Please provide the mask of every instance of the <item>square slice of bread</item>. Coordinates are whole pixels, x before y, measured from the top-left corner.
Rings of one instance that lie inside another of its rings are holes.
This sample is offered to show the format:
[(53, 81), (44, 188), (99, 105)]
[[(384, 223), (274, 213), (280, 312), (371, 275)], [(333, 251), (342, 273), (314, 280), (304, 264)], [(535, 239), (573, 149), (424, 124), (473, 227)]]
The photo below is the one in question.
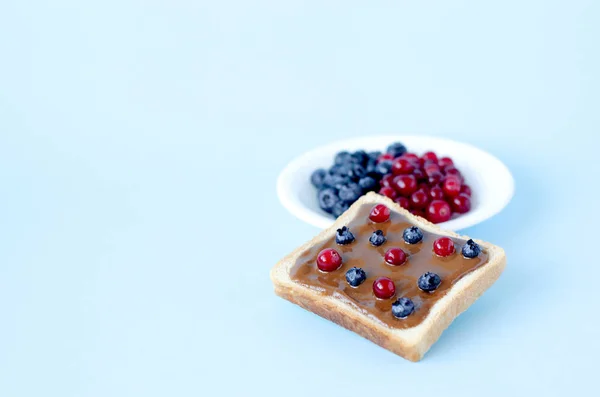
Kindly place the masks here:
[(370, 193), (362, 197), (337, 219), (335, 223), (279, 261), (271, 271), (271, 278), (274, 284), (276, 294), (285, 299), (336, 323), (411, 361), (419, 361), (456, 317), (464, 311), (487, 289), (498, 279), (506, 264), (505, 254), (502, 248), (479, 240), (475, 240), (489, 255), (487, 263), (468, 273), (458, 280), (441, 299), (436, 302), (422, 322), (412, 328), (400, 329), (392, 328), (360, 312), (349, 304), (331, 295), (326, 295), (292, 280), (290, 273), (300, 256), (312, 246), (321, 244), (334, 237), (337, 229), (349, 223), (356, 216), (361, 205), (381, 203), (403, 216), (411, 223), (425, 231), (443, 236), (468, 239), (451, 231), (446, 231), (420, 217), (413, 215), (388, 198), (375, 193)]

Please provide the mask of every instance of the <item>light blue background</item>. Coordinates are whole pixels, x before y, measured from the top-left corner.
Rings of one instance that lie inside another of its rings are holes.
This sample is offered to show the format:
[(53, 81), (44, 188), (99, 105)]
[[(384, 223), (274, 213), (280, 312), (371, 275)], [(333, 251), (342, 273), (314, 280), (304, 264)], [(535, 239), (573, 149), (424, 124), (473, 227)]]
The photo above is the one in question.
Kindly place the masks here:
[[(596, 390), (599, 343), (598, 199), (600, 106), (599, 1), (568, 1), (228, 2), (178, 1), (5, 1), (0, 4), (0, 396), (165, 396), (442, 395), (446, 396), (571, 395)], [(347, 137), (397, 132), (436, 135), (469, 142), (495, 154), (514, 172), (518, 192), (502, 214), (465, 232), (505, 247), (509, 266), (497, 284), (451, 326), (422, 362), (414, 365), (273, 295), (268, 273), (274, 262), (318, 232), (287, 213), (277, 202), (274, 183), (280, 169), (296, 155), (323, 143)]]

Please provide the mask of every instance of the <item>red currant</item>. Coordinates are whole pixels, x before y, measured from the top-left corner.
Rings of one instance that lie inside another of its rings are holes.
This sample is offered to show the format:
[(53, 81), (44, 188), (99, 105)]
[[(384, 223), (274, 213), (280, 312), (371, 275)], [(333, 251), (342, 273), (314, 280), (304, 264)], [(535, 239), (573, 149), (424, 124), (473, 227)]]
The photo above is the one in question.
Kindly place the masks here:
[(428, 181), (430, 185), (435, 185), (439, 183), (443, 180), (443, 175), (441, 172), (437, 171), (438, 172), (433, 172), (432, 174), (428, 176)]
[(433, 250), (436, 255), (443, 257), (447, 257), (455, 252), (454, 242), (450, 238), (446, 237), (442, 237), (435, 240), (433, 244)]
[(398, 193), (391, 187), (383, 187), (379, 190), (379, 194), (386, 196), (393, 200), (394, 199), (398, 196)]
[(376, 204), (372, 209), (369, 216), (370, 220), (376, 223), (382, 223), (387, 221), (390, 217), (391, 212), (389, 208), (386, 206), (382, 204)]
[(462, 183), (463, 178), (462, 175), (458, 169), (454, 168), (454, 166), (447, 166), (444, 170), (445, 175), (449, 176), (452, 175), (458, 177)]
[(415, 168), (412, 174), (412, 176), (413, 174), (418, 182), (425, 181), (428, 179), (428, 178), (424, 171), (418, 168)]
[(392, 181), (394, 177), (392, 174), (388, 174), (384, 176), (383, 176), (382, 180), (381, 178), (380, 185), (383, 187), (392, 187), (391, 184)]
[(444, 193), (442, 189), (442, 188), (435, 186), (431, 188), (429, 194), (432, 200), (442, 200), (444, 197)]
[(318, 269), (324, 272), (331, 272), (337, 270), (342, 264), (342, 259), (339, 253), (334, 249), (328, 248), (320, 251), (317, 257), (317, 265)]
[(401, 156), (401, 157), (406, 159), (414, 163), (416, 163), (419, 161), (419, 157), (416, 154), (412, 153), (405, 153), (405, 154)]
[(434, 163), (438, 163), (438, 159), (437, 155), (433, 152), (431, 151), (427, 151), (429, 152), (424, 153), (421, 158), (425, 161), (430, 161)]
[(458, 171), (454, 165), (447, 165), (441, 169), (444, 174), (448, 174), (448, 173), (452, 174)]
[(440, 168), (437, 164), (431, 163), (426, 163), (423, 168), (427, 176), (431, 176), (432, 173), (436, 172), (440, 172)]
[(398, 248), (391, 248), (386, 251), (384, 258), (386, 262), (391, 265), (398, 266), (403, 264), (406, 262), (407, 256), (405, 252), (402, 249)]
[(426, 213), (423, 209), (419, 209), (413, 208), (409, 210), (413, 215), (421, 217), (426, 218)]
[(442, 187), (443, 191), (446, 196), (451, 198), (456, 197), (460, 193), (461, 187), (461, 182), (459, 178), (454, 175), (448, 175), (444, 180)]
[(393, 178), (392, 187), (401, 195), (407, 197), (417, 190), (417, 183), (416, 178), (412, 175), (399, 175)]
[(455, 212), (460, 213), (464, 213), (468, 212), (471, 208), (471, 201), (470, 196), (464, 193), (460, 193), (460, 194), (452, 199), (452, 207)]
[(392, 172), (394, 175), (409, 174), (413, 172), (415, 168), (414, 164), (406, 158), (400, 157), (395, 160), (392, 164)]
[(409, 209), (410, 205), (409, 200), (405, 197), (399, 196), (401, 197), (396, 198), (395, 201), (395, 202), (399, 204), (402, 208)]
[(380, 299), (389, 299), (395, 295), (395, 287), (394, 282), (390, 279), (386, 277), (380, 277), (375, 280), (373, 284), (373, 291), (376, 297)]
[(410, 202), (411, 208), (420, 209), (422, 209), (426, 207), (429, 201), (429, 197), (427, 193), (423, 190), (419, 190), (415, 191), (410, 197)]
[(432, 200), (427, 209), (427, 217), (431, 222), (435, 223), (439, 223), (444, 222), (449, 220), (452, 214), (450, 206), (446, 201), (440, 200)]
[(428, 184), (424, 182), (423, 183), (419, 183), (417, 191), (418, 190), (423, 190), (429, 197), (430, 188), (429, 184)]
[(388, 153), (384, 153), (377, 158), (377, 162), (379, 162), (387, 160), (393, 160), (394, 158), (394, 156), (392, 154)]
[(461, 189), (461, 193), (463, 193), (471, 197), (472, 193), (470, 186), (466, 185), (462, 185)]
[(438, 160), (438, 164), (442, 169), (449, 165), (453, 165), (453, 161), (451, 158), (447, 157), (443, 157)]

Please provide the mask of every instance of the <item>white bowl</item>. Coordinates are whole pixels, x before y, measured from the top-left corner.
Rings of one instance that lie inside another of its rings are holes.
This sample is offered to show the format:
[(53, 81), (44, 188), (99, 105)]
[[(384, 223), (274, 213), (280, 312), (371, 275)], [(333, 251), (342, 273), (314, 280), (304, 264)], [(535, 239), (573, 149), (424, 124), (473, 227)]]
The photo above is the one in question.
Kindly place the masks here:
[(332, 164), (336, 153), (343, 150), (352, 151), (362, 149), (369, 151), (385, 151), (388, 145), (394, 142), (403, 142), (409, 151), (419, 155), (430, 150), (441, 156), (450, 156), (472, 190), (472, 208), (468, 213), (457, 216), (446, 222), (439, 224), (443, 229), (460, 230), (477, 224), (500, 212), (510, 201), (514, 193), (514, 180), (509, 170), (500, 160), (488, 153), (471, 145), (441, 138), (422, 136), (370, 136), (339, 141), (319, 147), (303, 154), (289, 163), (279, 175), (277, 183), (277, 192), (282, 205), (295, 216), (304, 221), (319, 228), (326, 228), (334, 222), (334, 218), (319, 208), (316, 195), (317, 191), (310, 182), (310, 177), (313, 171), (319, 168), (329, 168)]

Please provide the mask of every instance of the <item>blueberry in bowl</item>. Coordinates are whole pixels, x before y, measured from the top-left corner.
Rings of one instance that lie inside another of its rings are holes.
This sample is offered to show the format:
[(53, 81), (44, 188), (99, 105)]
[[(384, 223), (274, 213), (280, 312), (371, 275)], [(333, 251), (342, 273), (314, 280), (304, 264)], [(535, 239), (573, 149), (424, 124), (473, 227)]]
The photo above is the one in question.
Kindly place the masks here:
[(335, 164), (344, 164), (348, 162), (351, 156), (351, 155), (349, 152), (345, 151), (341, 151), (336, 154), (334, 161)]
[(339, 199), (349, 204), (353, 203), (360, 198), (363, 192), (361, 188), (358, 184), (354, 183), (350, 183), (343, 185), (339, 188), (338, 195)]
[(389, 145), (386, 152), (390, 154), (395, 158), (399, 157), (403, 155), (407, 152), (407, 148), (402, 143), (398, 142), (397, 142), (390, 145)]
[(331, 211), (332, 215), (337, 218), (341, 215), (348, 209), (350, 205), (348, 202), (342, 201), (340, 200), (335, 203)]
[(325, 179), (327, 175), (327, 171), (324, 169), (316, 169), (311, 175), (311, 182), (314, 187), (318, 189), (321, 189), (324, 185)]
[(334, 207), (336, 203), (340, 201), (337, 189), (331, 187), (327, 187), (322, 189), (318, 193), (318, 200), (320, 208), (325, 212), (332, 213)]
[(392, 161), (390, 160), (385, 160), (378, 163), (375, 169), (375, 171), (382, 175), (385, 175), (390, 173), (392, 169)]
[(359, 185), (363, 193), (366, 193), (372, 191), (376, 191), (378, 188), (378, 183), (376, 179), (370, 176), (365, 176), (358, 181), (358, 185)]
[(369, 159), (369, 155), (363, 150), (359, 150), (351, 154), (351, 161), (357, 163), (355, 164), (365, 165), (368, 161)]

